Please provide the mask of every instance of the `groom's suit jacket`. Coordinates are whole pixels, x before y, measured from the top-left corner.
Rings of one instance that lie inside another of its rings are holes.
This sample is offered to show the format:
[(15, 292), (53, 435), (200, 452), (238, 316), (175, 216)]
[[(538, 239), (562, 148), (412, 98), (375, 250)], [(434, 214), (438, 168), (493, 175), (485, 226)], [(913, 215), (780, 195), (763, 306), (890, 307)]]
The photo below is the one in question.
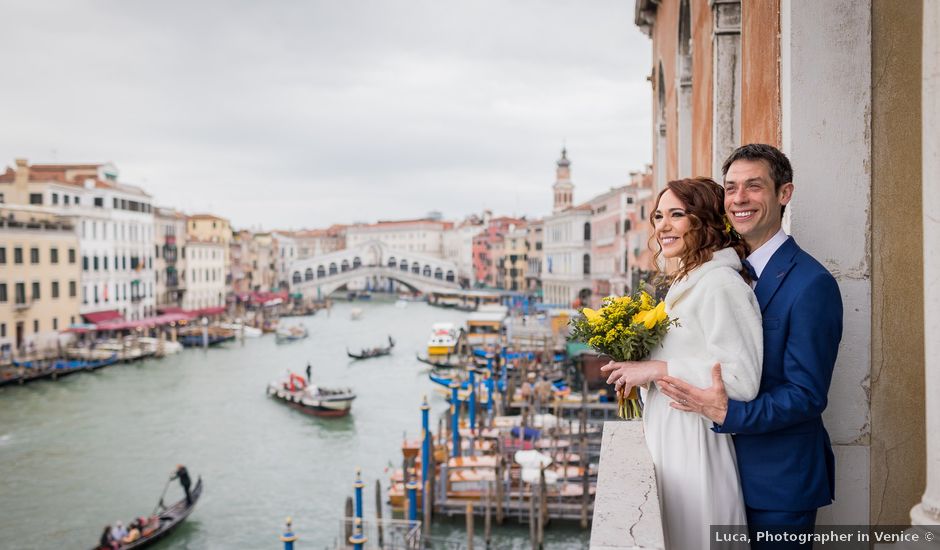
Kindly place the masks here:
[(774, 254), (763, 271), (754, 290), (762, 312), (764, 347), (762, 376), (757, 397), (749, 402), (729, 401), (726, 419), (715, 431), (733, 434), (745, 503), (749, 507), (763, 510), (806, 511), (830, 504), (834, 497), (834, 459), (829, 438), (821, 417), (827, 405), (827, 396), (842, 334), (843, 316), (841, 295), (834, 277), (790, 237)]

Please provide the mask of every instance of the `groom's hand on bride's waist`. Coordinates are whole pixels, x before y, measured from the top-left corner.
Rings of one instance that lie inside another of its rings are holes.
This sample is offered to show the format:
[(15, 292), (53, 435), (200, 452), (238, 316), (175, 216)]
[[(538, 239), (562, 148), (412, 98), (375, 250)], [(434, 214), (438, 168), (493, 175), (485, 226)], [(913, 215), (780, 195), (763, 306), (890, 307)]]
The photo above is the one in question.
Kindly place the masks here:
[(727, 413), (728, 405), (728, 397), (721, 376), (721, 365), (717, 363), (712, 368), (712, 385), (707, 388), (698, 388), (682, 380), (668, 375), (656, 380), (659, 390), (672, 399), (670, 406), (678, 410), (700, 414), (719, 425), (723, 424)]

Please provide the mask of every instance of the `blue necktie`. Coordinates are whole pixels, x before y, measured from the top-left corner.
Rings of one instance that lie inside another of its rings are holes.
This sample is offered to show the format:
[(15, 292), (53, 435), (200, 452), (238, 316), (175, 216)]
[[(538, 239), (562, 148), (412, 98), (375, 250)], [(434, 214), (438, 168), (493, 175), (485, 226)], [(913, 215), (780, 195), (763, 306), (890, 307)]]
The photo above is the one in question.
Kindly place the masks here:
[(753, 282), (757, 282), (758, 278), (756, 271), (753, 266), (749, 261), (745, 259), (742, 263), (743, 268), (746, 270), (750, 277)]

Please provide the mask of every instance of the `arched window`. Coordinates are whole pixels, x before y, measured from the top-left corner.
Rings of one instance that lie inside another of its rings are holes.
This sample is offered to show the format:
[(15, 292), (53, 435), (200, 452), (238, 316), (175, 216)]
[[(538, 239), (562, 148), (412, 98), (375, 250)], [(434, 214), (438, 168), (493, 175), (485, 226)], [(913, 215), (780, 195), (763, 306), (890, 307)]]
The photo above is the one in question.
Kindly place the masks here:
[(584, 254), (583, 257), (583, 274), (587, 275), (590, 274), (591, 263), (591, 259), (589, 254)]
[(354, 257), (353, 261), (352, 266), (353, 269), (357, 269), (362, 266), (362, 262), (360, 257), (356, 256), (358, 257)]
[(307, 268), (305, 271), (304, 276), (304, 280), (307, 281), (313, 280), (314, 276), (312, 268)]
[(445, 277), (446, 281), (450, 282), (454, 282), (455, 278), (455, 274), (452, 270), (448, 270)]
[(349, 262), (347, 259), (343, 259), (341, 263), (341, 271), (344, 272), (348, 271), (350, 266)]
[(323, 265), (319, 265), (317, 269), (317, 278), (322, 278), (326, 276), (326, 271)]
[(692, 166), (692, 92), (693, 85), (691, 19), (689, 0), (681, 0), (679, 12), (676, 74), (678, 97), (676, 102), (677, 112), (677, 121), (678, 177), (683, 178), (691, 176)]
[(420, 265), (416, 262), (414, 262), (411, 267), (411, 269), (412, 273), (416, 274), (420, 274)]
[(422, 271), (422, 275), (426, 277), (431, 277), (432, 273), (431, 267), (429, 265), (425, 265)]
[(302, 279), (301, 274), (299, 271), (295, 271), (292, 278), (293, 284), (297, 284), (301, 283)]
[(591, 239), (591, 227), (590, 222), (585, 222), (584, 225), (583, 231), (584, 237), (583, 237), (585, 241), (587, 241)]
[(338, 270), (337, 265), (335, 262), (331, 262), (329, 266), (329, 275), (333, 275), (337, 274)]
[(391, 256), (388, 260), (387, 265), (390, 268), (394, 268), (397, 266), (397, 262), (395, 256)]
[(443, 279), (443, 270), (439, 267), (434, 270), (434, 278), (439, 280)]
[(401, 272), (402, 271), (407, 271), (408, 269), (408, 262), (406, 259), (402, 259), (399, 267)]
[(631, 230), (632, 224), (630, 219), (629, 218), (624, 221), (624, 233), (628, 232)]

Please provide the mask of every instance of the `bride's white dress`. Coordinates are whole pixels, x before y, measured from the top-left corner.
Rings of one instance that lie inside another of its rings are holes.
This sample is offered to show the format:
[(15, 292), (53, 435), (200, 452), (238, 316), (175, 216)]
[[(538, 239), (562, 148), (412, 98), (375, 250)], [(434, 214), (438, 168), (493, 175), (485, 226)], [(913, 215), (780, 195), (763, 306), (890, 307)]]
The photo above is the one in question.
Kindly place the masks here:
[[(758, 391), (763, 350), (760, 309), (753, 291), (738, 273), (741, 263), (736, 253), (729, 248), (715, 252), (712, 260), (695, 269), (684, 279), (673, 284), (666, 296), (666, 310), (670, 317), (679, 319), (680, 325), (671, 329), (663, 341), (663, 345), (652, 353), (651, 358), (667, 361), (669, 374), (699, 387), (711, 386), (711, 370), (714, 363), (721, 363), (723, 382), (730, 399), (745, 401), (753, 399)], [(669, 406), (670, 399), (652, 385), (645, 394), (644, 423), (646, 439), (656, 470), (667, 550), (709, 549), (710, 525), (746, 525), (746, 519), (733, 442), (730, 435), (716, 433), (711, 430), (712, 422), (696, 414), (676, 410)]]

